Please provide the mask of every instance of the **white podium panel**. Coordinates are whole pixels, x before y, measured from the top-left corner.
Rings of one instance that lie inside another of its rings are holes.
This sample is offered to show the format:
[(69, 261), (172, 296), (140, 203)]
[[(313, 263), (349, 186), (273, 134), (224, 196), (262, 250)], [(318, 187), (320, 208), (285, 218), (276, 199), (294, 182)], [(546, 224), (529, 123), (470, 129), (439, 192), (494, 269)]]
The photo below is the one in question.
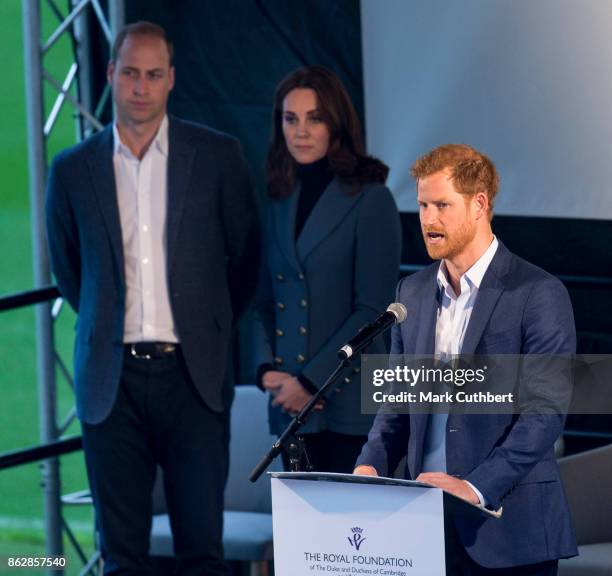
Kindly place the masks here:
[(290, 474), (273, 474), (272, 481), (273, 520), (275, 576), (301, 576), (317, 574), (339, 574), (390, 576), (445, 576), (443, 492), (439, 489), (416, 486), (407, 482), (402, 485), (371, 484), (364, 481), (338, 481), (342, 475), (314, 475), (312, 480), (292, 478)]

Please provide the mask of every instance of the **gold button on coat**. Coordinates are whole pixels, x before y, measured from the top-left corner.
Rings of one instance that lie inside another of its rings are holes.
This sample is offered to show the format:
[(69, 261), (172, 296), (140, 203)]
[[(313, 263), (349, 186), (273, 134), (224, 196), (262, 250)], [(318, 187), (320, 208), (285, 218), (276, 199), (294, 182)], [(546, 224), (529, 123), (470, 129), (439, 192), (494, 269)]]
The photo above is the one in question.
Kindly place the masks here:
[(285, 305), (285, 304), (281, 302), (277, 302), (277, 308), (280, 310), (284, 310), (286, 306)]
[(304, 326), (300, 326), (298, 330), (299, 334), (301, 335), (305, 335), (307, 334), (307, 330)]
[(300, 302), (300, 307), (302, 308), (306, 308), (307, 306), (307, 300), (305, 299), (301, 299)]
[(301, 364), (302, 363), (305, 361), (305, 357), (301, 354), (300, 353), (297, 357), (297, 362)]
[(284, 336), (284, 331), (282, 329), (278, 328), (276, 330), (276, 336), (280, 337)]
[(274, 364), (277, 365), (282, 365), (283, 361), (284, 360), (280, 357), (275, 357), (274, 360)]

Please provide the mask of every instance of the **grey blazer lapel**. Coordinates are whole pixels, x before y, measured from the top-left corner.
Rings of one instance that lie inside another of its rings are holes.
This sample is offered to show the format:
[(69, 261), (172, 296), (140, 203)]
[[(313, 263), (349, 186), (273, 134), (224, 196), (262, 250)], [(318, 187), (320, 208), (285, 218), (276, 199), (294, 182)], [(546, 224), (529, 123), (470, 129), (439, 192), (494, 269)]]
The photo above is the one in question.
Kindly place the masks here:
[(360, 195), (349, 195), (348, 186), (342, 183), (338, 178), (334, 178), (325, 190), (306, 221), (296, 244), (297, 256), (300, 262), (304, 262), (312, 250), (319, 244), (337, 227), (354, 205), (358, 202)]
[(292, 194), (286, 198), (279, 200), (272, 201), (269, 208), (274, 211), (275, 232), (277, 239), (277, 243), (287, 262), (296, 270), (300, 271), (301, 267), (296, 254), (295, 231), (295, 225), (298, 202), (301, 190), (301, 186), (297, 183)]
[(174, 255), (176, 251), (181, 219), (183, 214), (185, 201), (191, 178), (192, 165), (195, 154), (195, 148), (186, 141), (181, 138), (180, 125), (170, 117), (169, 122), (169, 152), (167, 170), (167, 187), (168, 193), (166, 234), (167, 232), (167, 266), (169, 271), (174, 261)]
[(482, 280), (466, 332), (461, 352), (463, 354), (474, 354), (498, 300), (505, 288), (502, 279), (509, 268), (512, 255), (500, 241), (497, 251)]
[(124, 269), (123, 245), (113, 162), (113, 136), (112, 125), (108, 125), (99, 135), (99, 139), (90, 156), (88, 161), (96, 198), (105, 223), (110, 240), (111, 248), (116, 261), (122, 283), (125, 286)]

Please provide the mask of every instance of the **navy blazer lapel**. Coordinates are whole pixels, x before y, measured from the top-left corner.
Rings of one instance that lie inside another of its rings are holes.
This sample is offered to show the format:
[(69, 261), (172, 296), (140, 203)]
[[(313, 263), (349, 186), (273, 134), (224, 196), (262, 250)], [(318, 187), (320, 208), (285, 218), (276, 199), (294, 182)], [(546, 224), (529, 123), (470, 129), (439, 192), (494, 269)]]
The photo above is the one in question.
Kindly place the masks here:
[(122, 235), (117, 196), (113, 160), (113, 132), (111, 123), (98, 136), (98, 140), (89, 157), (89, 163), (95, 195), (109, 235), (112, 251), (116, 261), (123, 287), (125, 283), (125, 278)]
[[(414, 350), (415, 355), (433, 355), (435, 351), (435, 330), (437, 318), (439, 295), (438, 285), (436, 280), (438, 267), (434, 265), (430, 267), (420, 287), (420, 294), (416, 295), (414, 301), (422, 303), (412, 320), (410, 316), (410, 302), (405, 303), (409, 310), (409, 316), (406, 322), (412, 322), (411, 329), (416, 331)], [(410, 415), (410, 439), (408, 455), (408, 462), (410, 471), (414, 480), (421, 471), (423, 452), (422, 448), (426, 433), (429, 415), (418, 413)]]
[(512, 255), (499, 240), (499, 246), (482, 280), (466, 332), (461, 352), (463, 354), (474, 354), (498, 300), (504, 290), (503, 277), (509, 268)]
[(277, 239), (277, 245), (285, 257), (288, 263), (298, 271), (302, 270), (296, 254), (295, 227), (297, 209), (301, 187), (299, 183), (295, 186), (291, 195), (283, 199), (275, 200), (270, 203), (270, 209), (274, 211), (275, 232)]
[[(433, 355), (435, 352), (435, 329), (437, 318), (439, 299), (439, 291), (437, 281), (437, 266), (431, 266), (428, 275), (420, 287), (421, 293), (415, 300), (422, 303), (417, 313), (417, 317), (413, 320), (414, 326), (417, 331), (415, 345), (415, 354), (422, 355)], [(405, 303), (410, 311), (410, 303)]]
[(334, 230), (360, 198), (360, 194), (350, 195), (348, 186), (335, 177), (329, 184), (314, 207), (304, 225), (296, 244), (297, 258), (303, 263), (314, 248), (319, 244)]
[(184, 210), (185, 199), (189, 186), (193, 161), (195, 154), (195, 148), (182, 138), (180, 132), (180, 126), (175, 119), (169, 117), (168, 139), (169, 145), (169, 151), (167, 169), (167, 222), (166, 226), (167, 242), (167, 266), (170, 271), (174, 258), (174, 254), (176, 250), (181, 218)]

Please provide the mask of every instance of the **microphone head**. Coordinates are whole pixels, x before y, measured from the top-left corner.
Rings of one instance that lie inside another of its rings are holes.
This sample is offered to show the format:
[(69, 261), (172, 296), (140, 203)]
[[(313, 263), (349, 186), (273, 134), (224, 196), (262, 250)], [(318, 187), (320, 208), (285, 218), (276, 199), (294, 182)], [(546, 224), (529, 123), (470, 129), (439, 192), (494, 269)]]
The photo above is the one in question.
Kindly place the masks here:
[(392, 313), (395, 317), (395, 323), (398, 324), (403, 322), (407, 317), (407, 308), (401, 303), (397, 302), (389, 305), (386, 311)]

